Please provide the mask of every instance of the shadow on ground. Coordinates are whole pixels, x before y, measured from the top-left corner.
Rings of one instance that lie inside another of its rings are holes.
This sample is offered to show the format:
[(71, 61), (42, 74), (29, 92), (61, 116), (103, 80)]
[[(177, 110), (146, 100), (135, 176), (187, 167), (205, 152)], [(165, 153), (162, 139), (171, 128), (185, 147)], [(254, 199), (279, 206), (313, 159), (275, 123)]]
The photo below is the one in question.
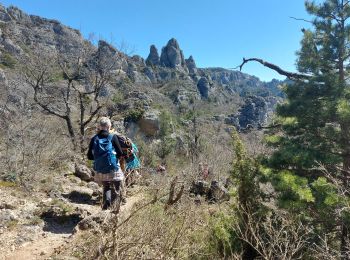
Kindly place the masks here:
[(70, 202), (78, 204), (82, 204), (95, 205), (99, 204), (99, 199), (94, 197), (91, 195), (87, 193), (77, 191), (73, 191), (71, 192), (62, 196), (64, 197), (70, 201)]
[(53, 233), (58, 234), (71, 234), (74, 230), (75, 226), (83, 219), (80, 214), (74, 214), (62, 216), (53, 216), (49, 214), (49, 211), (48, 214), (43, 213), (41, 216), (45, 223), (43, 229), (44, 231)]

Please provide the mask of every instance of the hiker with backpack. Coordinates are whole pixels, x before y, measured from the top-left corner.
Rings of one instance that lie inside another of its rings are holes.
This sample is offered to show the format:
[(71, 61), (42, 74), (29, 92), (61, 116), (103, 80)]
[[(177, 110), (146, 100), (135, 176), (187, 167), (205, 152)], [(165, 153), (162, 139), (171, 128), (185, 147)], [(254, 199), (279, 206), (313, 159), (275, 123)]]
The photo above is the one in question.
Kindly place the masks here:
[(139, 173), (138, 170), (140, 169), (141, 165), (140, 161), (137, 155), (138, 151), (138, 148), (134, 142), (128, 137), (120, 133), (113, 129), (110, 131), (113, 132), (117, 137), (122, 150), (124, 156), (120, 159), (120, 163), (122, 170), (125, 174), (125, 182), (123, 187), (125, 192), (125, 186), (127, 186), (128, 187), (136, 182), (137, 177), (139, 177)]
[(138, 157), (138, 152), (139, 152), (138, 148), (135, 143), (132, 142), (131, 146), (131, 150), (129, 154), (130, 155), (125, 158), (126, 164), (126, 170), (125, 168), (126, 176), (126, 185), (129, 186), (130, 186), (136, 183), (137, 180), (140, 176), (139, 170), (141, 167), (141, 163)]
[(98, 128), (98, 133), (92, 138), (90, 142), (87, 156), (89, 160), (94, 160), (93, 167), (95, 173), (94, 180), (103, 186), (103, 198), (102, 209), (106, 209), (116, 205), (116, 211), (118, 211), (123, 196), (121, 191), (124, 178), (124, 174), (120, 166), (119, 160), (125, 155), (118, 140), (117, 135), (110, 133), (111, 125), (110, 119), (106, 117), (102, 117), (99, 121)]

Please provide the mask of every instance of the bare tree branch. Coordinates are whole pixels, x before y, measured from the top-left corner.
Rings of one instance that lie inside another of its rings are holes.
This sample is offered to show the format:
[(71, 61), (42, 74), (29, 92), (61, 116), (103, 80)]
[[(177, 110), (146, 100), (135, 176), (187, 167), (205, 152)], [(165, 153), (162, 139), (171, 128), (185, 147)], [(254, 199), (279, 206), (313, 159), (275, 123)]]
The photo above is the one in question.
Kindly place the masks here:
[(296, 73), (290, 72), (284, 70), (278, 66), (274, 64), (270, 63), (258, 58), (247, 58), (249, 59), (243, 58), (243, 60), (242, 64), (236, 67), (235, 69), (238, 69), (239, 67), (240, 71), (241, 71), (244, 65), (249, 62), (254, 61), (255, 61), (263, 65), (264, 66), (269, 68), (275, 71), (281, 75), (285, 76), (289, 79), (294, 80), (306, 80), (310, 78), (310, 75)]
[(312, 23), (312, 21), (301, 18), (298, 18), (290, 16), (290, 18), (298, 21), (303, 21), (308, 23)]
[(38, 98), (38, 91), (39, 87), (35, 86), (33, 86), (34, 92), (34, 100), (42, 109), (50, 114), (51, 114), (63, 119), (66, 119), (66, 116), (64, 115), (62, 115), (57, 112), (53, 110), (47, 105), (42, 103)]

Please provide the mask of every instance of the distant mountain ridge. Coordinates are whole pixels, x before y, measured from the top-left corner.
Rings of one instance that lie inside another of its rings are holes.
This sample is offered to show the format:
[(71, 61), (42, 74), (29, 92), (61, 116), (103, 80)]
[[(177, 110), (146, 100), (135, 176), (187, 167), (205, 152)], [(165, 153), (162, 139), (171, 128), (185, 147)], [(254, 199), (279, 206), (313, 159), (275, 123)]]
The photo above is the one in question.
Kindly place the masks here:
[(263, 97), (281, 97), (282, 93), (278, 86), (284, 82), (276, 80), (269, 82), (262, 82), (256, 77), (237, 71), (220, 68), (198, 68), (193, 55), (186, 59), (184, 54), (175, 38), (170, 39), (159, 53), (155, 45), (150, 45), (150, 52), (146, 60), (138, 55), (130, 57), (117, 49), (106, 41), (100, 40), (97, 47), (84, 38), (79, 31), (64, 25), (58, 21), (27, 14), (18, 8), (11, 6), (6, 8), (0, 4), (0, 63), (6, 68), (10, 68), (21, 56), (26, 55), (33, 50), (42, 53), (48, 53), (61, 56), (67, 59), (78, 54), (84, 48), (105, 52), (110, 59), (114, 59), (119, 72), (121, 71), (136, 85), (155, 87), (163, 86), (163, 89), (168, 89), (162, 93), (172, 99), (175, 105), (185, 105), (194, 99), (214, 100), (219, 104), (224, 104), (232, 102), (232, 97), (239, 96), (243, 99), (252, 95)]

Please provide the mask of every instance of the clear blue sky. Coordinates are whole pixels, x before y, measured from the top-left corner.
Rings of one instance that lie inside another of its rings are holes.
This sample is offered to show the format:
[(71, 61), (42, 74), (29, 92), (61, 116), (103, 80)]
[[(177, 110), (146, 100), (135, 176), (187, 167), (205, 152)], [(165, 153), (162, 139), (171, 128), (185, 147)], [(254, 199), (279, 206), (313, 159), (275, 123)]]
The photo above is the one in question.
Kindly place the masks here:
[[(309, 18), (304, 9), (304, 0), (171, 0), (0, 0), (5, 6), (14, 5), (28, 13), (59, 20), (63, 23), (74, 28), (80, 29), (86, 38), (92, 31), (99, 37), (118, 44), (124, 41), (135, 48), (134, 54), (138, 54), (146, 58), (149, 52), (149, 46), (154, 43), (160, 51), (169, 39), (173, 37), (177, 39), (186, 57), (193, 55), (198, 67), (216, 67), (233, 68), (240, 64), (242, 57), (259, 57), (280, 65), (287, 70), (295, 70), (295, 52), (299, 49), (299, 45), (302, 35), (300, 29), (308, 25), (304, 22), (294, 20), (289, 17)], [(256, 64), (248, 64), (243, 71), (257, 76), (263, 80), (270, 80), (274, 78), (283, 78), (274, 72)]]

